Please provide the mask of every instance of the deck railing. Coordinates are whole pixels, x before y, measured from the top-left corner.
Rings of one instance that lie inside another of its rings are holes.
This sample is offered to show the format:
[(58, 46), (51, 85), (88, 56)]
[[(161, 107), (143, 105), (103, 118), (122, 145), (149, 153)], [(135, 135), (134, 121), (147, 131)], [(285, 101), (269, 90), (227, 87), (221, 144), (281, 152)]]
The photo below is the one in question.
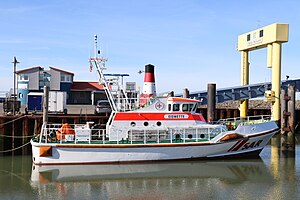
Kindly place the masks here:
[(97, 128), (89, 127), (89, 124), (85, 125), (73, 125), (69, 124), (67, 128), (63, 128), (63, 124), (48, 124), (43, 126), (40, 137), (36, 140), (42, 143), (69, 143), (100, 144), (138, 144), (161, 143), (184, 143), (193, 142), (208, 141), (210, 140), (219, 134), (228, 130), (224, 126), (220, 125), (210, 125), (183, 127), (175, 127), (156, 129), (150, 129), (144, 130), (136, 129), (122, 130), (117, 130), (117, 133), (115, 139), (109, 141), (109, 136), (104, 128)]
[(269, 115), (258, 115), (256, 116), (239, 117), (233, 118), (221, 119), (216, 122), (213, 122), (213, 124), (219, 124), (226, 125), (226, 126), (229, 130), (233, 130), (237, 128), (239, 126), (243, 126), (251, 124), (255, 124), (264, 122), (271, 121), (271, 116)]

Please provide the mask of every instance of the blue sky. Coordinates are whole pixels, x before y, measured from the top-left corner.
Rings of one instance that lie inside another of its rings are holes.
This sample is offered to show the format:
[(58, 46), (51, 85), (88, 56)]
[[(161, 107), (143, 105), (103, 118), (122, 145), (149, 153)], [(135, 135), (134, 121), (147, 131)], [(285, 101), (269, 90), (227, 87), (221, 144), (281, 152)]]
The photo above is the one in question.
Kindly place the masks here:
[[(206, 90), (208, 83), (216, 83), (218, 88), (240, 85), (240, 54), (236, 49), (238, 35), (274, 23), (289, 23), (290, 27), (289, 42), (283, 44), (282, 53), (282, 79), (287, 74), (293, 79), (300, 78), (299, 62), (300, 32), (300, 5), (299, 1), (261, 0), (243, 1), (173, 0), (153, 0), (149, 1), (127, 0), (93, 0), (70, 1), (58, 0), (44, 1), (40, 0), (32, 1), (11, 0), (0, 2), (0, 22), (1, 26), (0, 37), (0, 91), (7, 90), (13, 86), (12, 60), (15, 55), (20, 62), (17, 69), (22, 69), (35, 66), (46, 67), (51, 66), (74, 72), (76, 81), (98, 81), (97, 72), (90, 73), (87, 59), (93, 53), (93, 35), (97, 33), (104, 58), (108, 58), (108, 68), (107, 73), (129, 73), (130, 77), (124, 81), (135, 81), (142, 87), (143, 76), (136, 72), (144, 69), (144, 65), (151, 63), (155, 65), (157, 92), (163, 92), (173, 90), (177, 93), (181, 93), (183, 88), (187, 87), (192, 91)], [(271, 80), (271, 70), (266, 67), (266, 49), (250, 52), (250, 83), (257, 83)]]

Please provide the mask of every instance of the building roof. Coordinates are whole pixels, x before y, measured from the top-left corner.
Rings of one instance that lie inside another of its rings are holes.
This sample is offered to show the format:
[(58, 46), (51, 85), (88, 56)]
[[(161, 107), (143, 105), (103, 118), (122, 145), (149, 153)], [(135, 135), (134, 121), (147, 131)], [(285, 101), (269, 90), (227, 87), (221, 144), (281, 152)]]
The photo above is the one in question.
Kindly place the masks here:
[(49, 66), (49, 68), (54, 70), (58, 71), (72, 75), (74, 75), (74, 73), (63, 70)]
[(100, 90), (104, 90), (104, 89), (103, 85), (101, 85), (97, 82), (73, 82), (72, 87), (71, 85), (71, 90), (74, 91), (74, 90), (81, 91), (89, 91)]
[(35, 66), (35, 67), (28, 68), (20, 70), (17, 70), (16, 72), (17, 74), (22, 73), (36, 69), (43, 70), (43, 68), (39, 66)]

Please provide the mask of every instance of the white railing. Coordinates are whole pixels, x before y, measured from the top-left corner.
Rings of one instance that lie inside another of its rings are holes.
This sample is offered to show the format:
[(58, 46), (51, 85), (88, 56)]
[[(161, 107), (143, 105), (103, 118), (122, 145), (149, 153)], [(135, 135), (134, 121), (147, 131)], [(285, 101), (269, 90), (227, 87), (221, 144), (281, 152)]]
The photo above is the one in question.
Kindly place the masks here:
[[(227, 131), (225, 127), (220, 125), (205, 125), (201, 127), (197, 126), (187, 127), (171, 127), (163, 129), (153, 129), (137, 130), (139, 129), (120, 130), (120, 129), (115, 132), (110, 134), (115, 134), (114, 140), (109, 140), (109, 137), (106, 133), (106, 129), (96, 128), (91, 127), (89, 123), (86, 124), (78, 125), (67, 124), (69, 125), (55, 124), (48, 124), (43, 126), (39, 140), (40, 143), (70, 143), (107, 144), (105, 143), (114, 144), (137, 144), (160, 143), (184, 143), (193, 142), (208, 141), (212, 139), (218, 135)], [(124, 136), (124, 131), (126, 133)]]
[(251, 124), (255, 124), (265, 122), (271, 121), (271, 116), (269, 115), (258, 115), (256, 116), (238, 117), (234, 118), (220, 119), (219, 121), (215, 122), (212, 123), (215, 124), (219, 124), (226, 125), (229, 130), (233, 130), (237, 128), (239, 126), (243, 126)]

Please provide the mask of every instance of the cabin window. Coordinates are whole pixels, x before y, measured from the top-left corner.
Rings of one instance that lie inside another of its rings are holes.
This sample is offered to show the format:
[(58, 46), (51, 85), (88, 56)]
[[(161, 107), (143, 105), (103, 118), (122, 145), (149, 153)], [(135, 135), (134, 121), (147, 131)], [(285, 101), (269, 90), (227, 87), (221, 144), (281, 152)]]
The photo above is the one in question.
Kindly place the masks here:
[(192, 109), (194, 104), (183, 104), (182, 107), (182, 111), (185, 112), (191, 112)]
[(179, 111), (180, 109), (180, 104), (173, 104), (173, 111)]
[(168, 104), (168, 111), (171, 111), (171, 104)]

